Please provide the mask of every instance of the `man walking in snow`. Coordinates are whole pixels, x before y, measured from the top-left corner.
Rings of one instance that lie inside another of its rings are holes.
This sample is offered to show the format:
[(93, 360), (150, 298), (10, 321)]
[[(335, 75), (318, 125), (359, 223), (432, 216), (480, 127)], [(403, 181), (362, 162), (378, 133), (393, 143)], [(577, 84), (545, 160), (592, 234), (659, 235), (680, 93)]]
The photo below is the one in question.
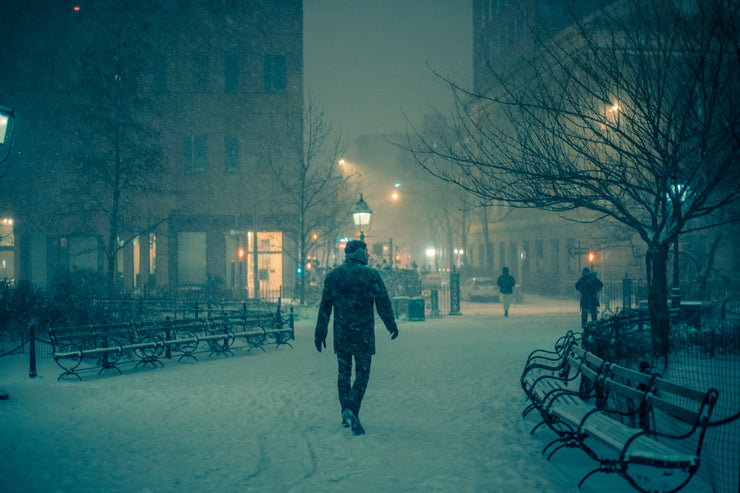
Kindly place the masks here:
[(583, 268), (582, 273), (582, 277), (576, 282), (575, 289), (581, 293), (580, 305), (582, 322), (582, 328), (588, 323), (589, 313), (591, 316), (591, 321), (597, 321), (597, 310), (599, 306), (598, 293), (602, 288), (603, 284), (597, 277), (596, 273), (591, 271), (587, 268)]
[(515, 278), (509, 274), (509, 270), (508, 267), (503, 267), (502, 273), (497, 280), (497, 284), (499, 287), (504, 310), (504, 316), (508, 318), (508, 313), (513, 297), (513, 290), (516, 284)]
[[(358, 435), (364, 434), (364, 430), (359, 420), (359, 412), (369, 379), (372, 356), (375, 352), (374, 313), (375, 307), (393, 340), (399, 335), (391, 304), (386, 288), (378, 271), (367, 266), (368, 258), (367, 246), (364, 241), (353, 240), (347, 243), (345, 250), (345, 263), (334, 269), (326, 276), (315, 331), (315, 346), (319, 352), (326, 347), (326, 340), (330, 315), (334, 310), (333, 329), (333, 341), (338, 363), (338, 392), (342, 416), (342, 425), (351, 427), (353, 434)], [(353, 360), (355, 367), (355, 381), (351, 383)]]

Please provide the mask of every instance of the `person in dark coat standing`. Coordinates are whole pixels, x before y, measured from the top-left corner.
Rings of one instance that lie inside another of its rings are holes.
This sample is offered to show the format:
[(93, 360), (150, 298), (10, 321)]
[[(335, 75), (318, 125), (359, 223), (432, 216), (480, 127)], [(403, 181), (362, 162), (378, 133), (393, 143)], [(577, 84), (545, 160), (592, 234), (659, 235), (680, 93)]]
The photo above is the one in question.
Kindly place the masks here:
[(589, 313), (591, 316), (591, 321), (597, 321), (597, 310), (599, 306), (598, 293), (603, 287), (603, 283), (598, 278), (595, 272), (591, 272), (588, 268), (583, 268), (582, 272), (582, 276), (575, 285), (576, 290), (581, 293), (580, 303), (582, 326), (583, 327), (588, 323)]
[(516, 284), (515, 278), (509, 274), (509, 268), (503, 266), (502, 273), (497, 280), (497, 284), (499, 287), (504, 310), (504, 316), (508, 318), (509, 314), (508, 315), (513, 296), (513, 290)]
[[(363, 434), (364, 430), (359, 420), (359, 412), (369, 379), (372, 356), (375, 352), (374, 308), (391, 334), (391, 340), (399, 335), (390, 299), (383, 281), (378, 271), (367, 266), (368, 260), (367, 245), (362, 241), (353, 240), (347, 243), (345, 250), (345, 263), (329, 272), (326, 276), (315, 330), (315, 346), (319, 352), (326, 347), (326, 340), (330, 316), (333, 309), (333, 344), (338, 363), (338, 392), (342, 415), (342, 425), (351, 427), (353, 434), (358, 435)], [(355, 381), (351, 383), (353, 360), (355, 367)]]

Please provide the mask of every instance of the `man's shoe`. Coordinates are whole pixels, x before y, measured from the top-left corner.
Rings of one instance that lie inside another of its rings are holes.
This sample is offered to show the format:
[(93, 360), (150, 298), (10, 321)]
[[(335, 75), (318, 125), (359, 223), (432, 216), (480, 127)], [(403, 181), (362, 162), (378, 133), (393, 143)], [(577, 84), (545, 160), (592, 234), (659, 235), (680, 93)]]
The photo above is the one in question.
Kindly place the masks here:
[(349, 409), (346, 409), (342, 411), (342, 426), (346, 428), (350, 427), (351, 425), (351, 420), (349, 417), (348, 413)]
[(349, 420), (350, 425), (353, 435), (358, 436), (366, 433), (360, 422), (358, 417), (356, 416), (354, 412), (349, 409), (345, 409), (343, 412), (343, 422)]

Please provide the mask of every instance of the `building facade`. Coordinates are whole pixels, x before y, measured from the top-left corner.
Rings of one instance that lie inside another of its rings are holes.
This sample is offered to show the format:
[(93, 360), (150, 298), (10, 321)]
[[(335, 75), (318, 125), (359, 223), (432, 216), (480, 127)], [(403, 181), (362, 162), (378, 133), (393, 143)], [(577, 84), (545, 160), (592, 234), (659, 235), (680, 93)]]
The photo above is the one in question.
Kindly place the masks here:
[[(596, 270), (601, 278), (616, 285), (625, 277), (646, 284), (646, 248), (643, 241), (635, 234), (623, 231), (587, 212), (563, 214), (548, 213), (533, 209), (516, 209), (500, 205), (487, 207), (485, 213), (470, 214), (466, 242), (466, 260), (470, 273), (476, 275), (498, 275), (503, 267), (509, 267), (523, 289), (532, 292), (563, 294), (575, 294), (573, 286), (584, 266)], [(582, 18), (594, 13), (599, 3), (526, 0), (473, 0), (474, 52), (473, 64), (475, 90), (484, 94), (496, 83), (493, 73), (504, 67), (513, 67), (521, 57), (535, 46), (533, 31), (542, 40), (550, 39), (569, 28), (574, 14)], [(688, 300), (698, 294), (697, 279), (706, 275), (707, 261), (714, 259), (712, 272), (709, 277), (709, 296), (722, 298), (733, 292), (736, 297), (740, 276), (739, 245), (740, 229), (736, 223), (725, 228), (687, 234), (680, 236), (678, 262), (670, 261), (670, 276), (678, 266), (681, 288)], [(647, 293), (635, 293), (644, 300)], [(738, 214), (736, 209), (727, 214)]]
[(303, 68), (302, 4), (301, 0), (161, 0), (142, 6), (140, 2), (28, 2), (9, 0), (0, 24), (5, 39), (0, 49), (0, 80), (17, 113), (16, 141), (1, 185), (3, 217), (13, 220), (12, 234), (3, 237), (14, 246), (11, 277), (47, 287), (59, 273), (83, 270), (114, 272), (119, 287), (128, 292), (213, 288), (243, 295), (274, 293), (294, 283), (294, 247), (283, 232), (292, 226), (271, 183), (271, 163), (299, 159), (303, 112)]

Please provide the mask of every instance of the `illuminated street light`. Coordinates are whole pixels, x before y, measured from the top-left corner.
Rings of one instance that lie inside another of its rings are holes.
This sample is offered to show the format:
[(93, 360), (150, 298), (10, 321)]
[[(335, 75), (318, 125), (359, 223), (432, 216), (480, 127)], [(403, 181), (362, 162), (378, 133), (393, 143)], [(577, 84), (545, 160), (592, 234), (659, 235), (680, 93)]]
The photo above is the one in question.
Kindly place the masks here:
[(372, 218), (373, 214), (367, 203), (364, 200), (362, 194), (360, 194), (360, 198), (352, 210), (353, 222), (360, 232), (360, 240), (364, 242), (364, 231), (370, 229), (372, 222)]
[(464, 253), (464, 249), (460, 248), (461, 249), (455, 248), (453, 252), (456, 257), (456, 265), (459, 270), (461, 266), (461, 258)]

